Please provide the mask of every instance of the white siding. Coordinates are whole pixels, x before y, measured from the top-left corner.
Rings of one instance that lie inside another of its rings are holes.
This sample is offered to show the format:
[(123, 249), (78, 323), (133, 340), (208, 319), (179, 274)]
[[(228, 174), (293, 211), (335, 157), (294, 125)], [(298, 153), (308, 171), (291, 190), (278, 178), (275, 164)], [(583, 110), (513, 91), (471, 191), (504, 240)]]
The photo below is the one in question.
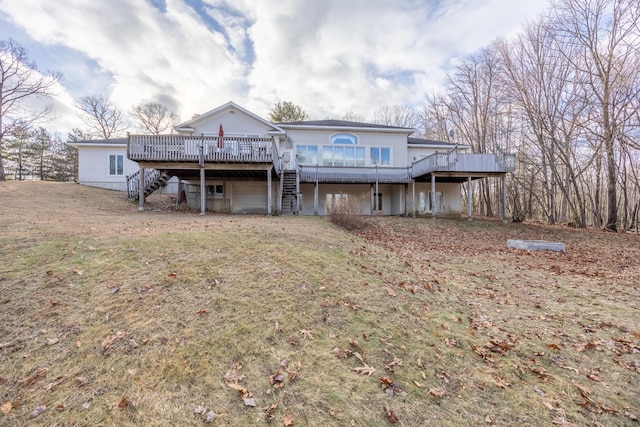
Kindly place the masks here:
[(195, 135), (205, 134), (206, 135), (218, 135), (220, 125), (222, 125), (225, 136), (240, 135), (257, 135), (261, 137), (268, 137), (267, 132), (273, 129), (235, 109), (233, 113), (229, 110), (225, 110), (214, 116), (208, 118), (202, 123), (198, 123), (195, 127), (196, 130)]
[(231, 209), (233, 213), (267, 214), (267, 183), (266, 182), (239, 182), (232, 184)]
[[(80, 184), (122, 191), (126, 191), (127, 187), (127, 176), (132, 174), (139, 170), (137, 163), (127, 159), (126, 154), (126, 146), (113, 145), (111, 146), (82, 146), (78, 148), (78, 179)], [(122, 155), (124, 159), (124, 168), (123, 175), (109, 175), (109, 155)]]

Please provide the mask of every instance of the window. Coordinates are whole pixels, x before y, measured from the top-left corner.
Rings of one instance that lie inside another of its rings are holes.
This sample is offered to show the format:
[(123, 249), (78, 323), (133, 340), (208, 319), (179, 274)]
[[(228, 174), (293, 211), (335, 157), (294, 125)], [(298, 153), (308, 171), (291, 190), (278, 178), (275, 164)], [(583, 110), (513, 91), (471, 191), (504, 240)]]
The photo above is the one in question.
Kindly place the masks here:
[(390, 148), (386, 147), (370, 147), (370, 160), (372, 165), (391, 165), (390, 155), (391, 157), (391, 152)]
[(216, 185), (211, 185), (207, 187), (208, 194), (214, 196), (214, 198), (218, 199), (222, 199), (224, 196), (224, 188), (223, 184), (214, 184)]
[(296, 147), (296, 159), (299, 164), (318, 164), (318, 145), (300, 145)]
[(361, 167), (365, 165), (365, 147), (334, 146), (323, 146), (323, 166), (356, 166)]
[[(432, 211), (432, 194), (429, 190), (429, 192), (420, 192), (419, 195), (419, 209), (418, 209), (420, 213), (427, 213)], [(443, 192), (436, 192), (436, 212), (444, 212), (444, 201)]]
[(374, 204), (373, 207), (374, 211), (382, 211), (383, 209), (383, 194), (381, 193), (374, 193), (374, 201), (373, 199)]
[(353, 145), (357, 145), (358, 141), (357, 136), (350, 134), (336, 134), (331, 137), (331, 144), (340, 144)]
[(118, 176), (124, 175), (124, 155), (109, 155), (109, 175)]

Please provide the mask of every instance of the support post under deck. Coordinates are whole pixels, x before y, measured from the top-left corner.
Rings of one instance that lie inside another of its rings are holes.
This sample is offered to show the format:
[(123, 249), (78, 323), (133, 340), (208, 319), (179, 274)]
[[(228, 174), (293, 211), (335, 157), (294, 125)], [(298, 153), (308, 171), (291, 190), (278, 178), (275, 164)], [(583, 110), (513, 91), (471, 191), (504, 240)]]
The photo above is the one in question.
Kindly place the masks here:
[(272, 181), (271, 170), (267, 170), (267, 199), (268, 197), (267, 204), (267, 215), (270, 216), (272, 215)]
[(139, 202), (138, 211), (144, 211), (145, 195), (145, 178), (144, 180), (145, 172), (145, 168), (141, 167), (139, 171), (139, 183), (138, 187), (139, 197)]
[(472, 191), (472, 180), (470, 176), (468, 177), (467, 188), (467, 216), (468, 221), (472, 221), (472, 206), (473, 202)]
[(437, 205), (436, 201), (435, 180), (435, 176), (432, 172), (431, 179), (431, 202), (432, 218), (436, 219), (436, 205)]
[(201, 167), (200, 172), (200, 181), (201, 203), (201, 215), (205, 215), (206, 207), (206, 197), (205, 176), (205, 169)]
[(502, 203), (502, 217), (503, 223), (507, 223), (507, 219), (506, 206), (507, 202), (506, 193), (506, 175), (503, 175), (501, 178)]

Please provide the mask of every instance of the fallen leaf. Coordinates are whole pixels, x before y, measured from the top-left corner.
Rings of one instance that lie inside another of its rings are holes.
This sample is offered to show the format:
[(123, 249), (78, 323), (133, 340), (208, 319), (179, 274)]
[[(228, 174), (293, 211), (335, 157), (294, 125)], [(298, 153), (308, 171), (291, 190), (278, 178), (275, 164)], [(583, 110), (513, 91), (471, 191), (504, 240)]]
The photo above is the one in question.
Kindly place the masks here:
[(208, 313), (208, 311), (203, 309), (204, 310), (200, 310), (196, 313), (199, 315), (204, 315)]
[(82, 343), (80, 339), (77, 339), (75, 344), (77, 348), (80, 348), (82, 344)]
[(177, 274), (173, 272), (169, 272), (171, 273), (168, 273), (168, 277), (175, 278), (177, 277)]
[(398, 419), (393, 411), (389, 409), (385, 406), (383, 406), (383, 410), (387, 419), (387, 420), (390, 424), (394, 424), (398, 422)]
[(36, 418), (46, 411), (47, 407), (43, 404), (36, 407), (30, 414), (30, 418)]
[(445, 394), (446, 393), (444, 389), (440, 388), (430, 388), (428, 392), (428, 394), (436, 397), (443, 397)]
[(284, 418), (284, 426), (287, 427), (292, 426), (294, 423), (294, 419), (293, 415), (289, 414), (287, 414)]
[(278, 369), (274, 374), (270, 376), (271, 383), (274, 388), (282, 388), (284, 385), (284, 377), (281, 372)]
[(346, 352), (336, 347), (333, 350), (334, 355), (339, 359), (346, 359), (348, 356)]
[(60, 412), (64, 411), (66, 409), (66, 405), (65, 405), (62, 403), (56, 406), (56, 410), (58, 410)]
[(233, 382), (237, 383), (238, 382), (243, 380), (247, 377), (245, 375), (235, 370), (228, 372), (224, 377), (224, 381), (228, 383)]
[(90, 381), (88, 378), (84, 377), (77, 377), (76, 379), (78, 388), (79, 387), (82, 387), (88, 384)]
[(12, 408), (13, 406), (11, 401), (8, 401), (1, 405), (0, 406), (0, 412), (2, 412), (4, 414), (8, 413)]
[(212, 423), (214, 420), (217, 414), (213, 411), (212, 410), (207, 413), (205, 420), (208, 423)]
[(301, 336), (302, 334), (303, 339), (313, 339), (312, 331), (310, 330), (300, 330), (299, 332)]
[(367, 375), (369, 376), (373, 374), (376, 370), (371, 366), (366, 364), (362, 367), (358, 367), (350, 369), (356, 372), (361, 375)]
[(118, 408), (123, 409), (127, 407), (128, 406), (132, 406), (130, 401), (125, 397), (123, 397), (119, 403), (118, 406)]

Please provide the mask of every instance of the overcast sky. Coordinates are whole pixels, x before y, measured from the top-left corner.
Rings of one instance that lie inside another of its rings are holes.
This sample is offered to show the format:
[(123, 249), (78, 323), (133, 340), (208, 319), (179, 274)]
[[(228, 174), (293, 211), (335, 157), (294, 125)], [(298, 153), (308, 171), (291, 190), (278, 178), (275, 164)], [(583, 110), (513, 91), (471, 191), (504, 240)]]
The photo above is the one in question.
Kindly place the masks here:
[(205, 112), (231, 100), (264, 117), (276, 101), (289, 100), (303, 107), (313, 119), (338, 118), (351, 111), (369, 119), (374, 111), (385, 105), (419, 105), (425, 95), (440, 87), (457, 59), (472, 54), (498, 37), (515, 34), (527, 19), (533, 19), (548, 7), (550, 0), (0, 0), (0, 39), (13, 38), (26, 48), (40, 69), (62, 72), (63, 76), (56, 100), (57, 119), (46, 126), (63, 131), (82, 124), (72, 103), (80, 97), (97, 94), (105, 95), (125, 110), (143, 102), (152, 101), (163, 103), (183, 119)]

